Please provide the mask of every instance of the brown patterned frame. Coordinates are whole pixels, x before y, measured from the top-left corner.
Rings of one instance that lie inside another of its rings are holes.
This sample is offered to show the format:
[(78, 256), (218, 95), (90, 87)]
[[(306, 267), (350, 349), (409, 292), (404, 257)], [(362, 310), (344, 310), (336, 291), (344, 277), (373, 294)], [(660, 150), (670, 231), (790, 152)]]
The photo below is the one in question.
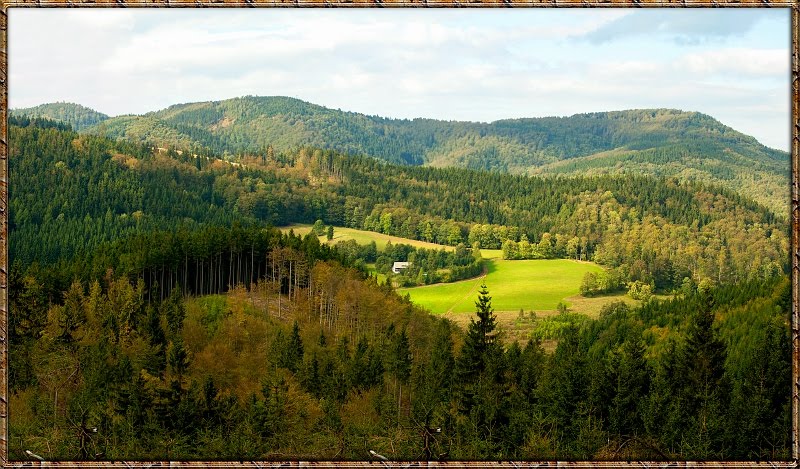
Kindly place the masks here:
[[(67, 468), (74, 467), (119, 468), (219, 468), (238, 467), (263, 468), (337, 468), (342, 467), (387, 468), (476, 468), (480, 467), (503, 468), (695, 468), (719, 467), (724, 468), (797, 468), (800, 464), (800, 185), (800, 6), (797, 0), (528, 0), (76, 0), (0, 0), (0, 462), (3, 467), (46, 467)], [(8, 105), (8, 13), (8, 7), (22, 8), (41, 7), (341, 7), (351, 8), (372, 7), (568, 7), (645, 7), (649, 8), (668, 7), (791, 8), (791, 167), (792, 171), (791, 188), (792, 340), (792, 460), (764, 462), (706, 462), (696, 461), (674, 462), (621, 461), (613, 462), (407, 462), (400, 461), (382, 462), (234, 462), (116, 461), (88, 462), (8, 461), (8, 288), (7, 251), (8, 229), (7, 223), (8, 149), (7, 117)]]

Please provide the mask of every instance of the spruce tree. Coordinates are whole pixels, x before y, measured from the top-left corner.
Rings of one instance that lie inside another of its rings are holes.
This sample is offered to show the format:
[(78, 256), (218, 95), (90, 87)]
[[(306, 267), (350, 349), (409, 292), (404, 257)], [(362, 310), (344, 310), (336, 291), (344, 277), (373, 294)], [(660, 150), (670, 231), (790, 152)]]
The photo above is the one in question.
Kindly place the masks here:
[(682, 406), (683, 419), (688, 425), (684, 432), (682, 444), (682, 451), (685, 456), (696, 458), (706, 458), (719, 455), (723, 445), (724, 420), (722, 416), (729, 404), (730, 392), (728, 378), (725, 373), (726, 347), (713, 327), (714, 315), (714, 300), (710, 292), (703, 295), (701, 306), (689, 325), (685, 344), (678, 356), (678, 375), (681, 386), (680, 394)]
[(471, 319), (458, 362), (458, 371), (461, 382), (473, 381), (486, 367), (488, 354), (495, 348), (494, 338), (496, 325), (496, 319), (487, 287), (483, 282), (480, 287), (478, 299), (475, 303), (478, 320)]
[(284, 347), (281, 354), (280, 365), (288, 369), (293, 372), (296, 372), (303, 360), (304, 348), (299, 332), (299, 324), (295, 321), (292, 328), (292, 331), (288, 339), (285, 339)]
[(396, 335), (392, 349), (393, 359), (393, 369), (394, 373), (401, 383), (406, 383), (410, 377), (411, 367), (411, 353), (406, 328), (401, 329), (401, 333)]
[(649, 367), (644, 357), (645, 349), (643, 342), (637, 337), (631, 334), (616, 353), (612, 354), (611, 363), (613, 380), (613, 397), (610, 402), (609, 417), (609, 424), (610, 430), (618, 435), (635, 435), (641, 433), (643, 427), (640, 412), (641, 407), (640, 400), (648, 394), (650, 382)]
[(477, 322), (473, 319), (469, 326), (457, 365), (459, 411), (468, 418), (461, 430), (470, 443), (471, 449), (466, 453), (473, 457), (485, 458), (496, 455), (504, 438), (503, 432), (508, 423), (508, 404), (504, 382), (504, 360), (502, 344), (496, 338), (496, 319), (487, 287), (482, 283), (476, 305)]
[(144, 334), (148, 339), (153, 351), (152, 355), (145, 364), (145, 368), (151, 373), (161, 373), (166, 367), (166, 353), (168, 346), (168, 342), (164, 331), (161, 325), (161, 317), (157, 309), (153, 305), (148, 305), (146, 321), (144, 325)]
[(167, 320), (167, 324), (171, 338), (180, 334), (186, 314), (185, 307), (180, 287), (176, 287), (172, 289), (168, 298), (162, 303), (161, 308)]

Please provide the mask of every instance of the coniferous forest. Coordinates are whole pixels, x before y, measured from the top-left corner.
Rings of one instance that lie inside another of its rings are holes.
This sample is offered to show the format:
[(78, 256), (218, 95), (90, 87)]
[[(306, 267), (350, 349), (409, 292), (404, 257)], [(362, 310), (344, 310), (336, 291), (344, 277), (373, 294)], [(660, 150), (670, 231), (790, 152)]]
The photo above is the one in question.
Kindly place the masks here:
[[(245, 143), (246, 131), (228, 128), (226, 140), (200, 131), (226, 117), (221, 109), (201, 107), (193, 114), (164, 111), (156, 116), (198, 137), (184, 144), (120, 138), (106, 116), (62, 105), (56, 120), (16, 114), (9, 119), (9, 458), (22, 461), (27, 450), (51, 460), (369, 460), (375, 452), (392, 460), (632, 460), (781, 460), (790, 458), (791, 376), (789, 242), (787, 218), (748, 192), (710, 179), (682, 179), (674, 175), (593, 173), (532, 176), (478, 168), (436, 167), (373, 157), (364, 141), (352, 140), (356, 152), (290, 141)], [(494, 317), (491, 283), (474, 293), (476, 316), (465, 329), (412, 303), (370, 272), (367, 263), (387, 270), (393, 261), (413, 259), (432, 273), (447, 266), (448, 275), (424, 277), (420, 266), (405, 273), (410, 284), (452, 281), (481, 274), (480, 249), (500, 249), (505, 259), (573, 259), (598, 263), (604, 273), (583, 279), (582, 294), (598, 296), (634, 285), (658, 294), (639, 303), (609, 302), (595, 319), (570, 320), (575, 314), (562, 310), (552, 349), (536, 335), (512, 341)], [(275, 227), (316, 221), (453, 247), (452, 251), (323, 243), (315, 233), (302, 236)], [(524, 139), (519, 123), (507, 122), (493, 130)], [(360, 116), (336, 116), (339, 126), (364, 124)], [(608, 136), (608, 143), (632, 132), (627, 123)], [(564, 151), (582, 155), (581, 140)], [(446, 131), (428, 122), (434, 139)], [(106, 123), (105, 133), (82, 131)], [(696, 115), (690, 123), (712, 125)]]

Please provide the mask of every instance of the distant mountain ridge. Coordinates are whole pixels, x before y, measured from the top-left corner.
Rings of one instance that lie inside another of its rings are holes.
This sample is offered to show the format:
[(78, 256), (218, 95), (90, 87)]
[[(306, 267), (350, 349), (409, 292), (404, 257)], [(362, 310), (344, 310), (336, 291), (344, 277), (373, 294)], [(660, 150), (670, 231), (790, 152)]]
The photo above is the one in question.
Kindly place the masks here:
[(464, 122), (427, 119), (393, 119), (331, 109), (292, 98), (247, 96), (220, 101), (179, 104), (140, 116), (100, 117), (90, 126), (74, 127), (85, 132), (98, 132), (111, 137), (187, 149), (206, 149), (218, 154), (256, 154), (268, 151), (282, 152), (304, 146), (334, 149), (339, 152), (366, 155), (396, 164), (458, 167), (532, 175), (611, 174), (655, 174), (720, 184), (762, 203), (781, 216), (788, 216), (789, 153), (772, 149), (702, 113), (665, 109), (654, 109), (600, 112), (561, 117), (510, 119), (486, 123)]
[(80, 131), (109, 119), (109, 116), (79, 104), (63, 102), (58, 102), (39, 105), (34, 107), (14, 109), (10, 110), (10, 115), (25, 115), (29, 117), (47, 118), (69, 124), (75, 130)]

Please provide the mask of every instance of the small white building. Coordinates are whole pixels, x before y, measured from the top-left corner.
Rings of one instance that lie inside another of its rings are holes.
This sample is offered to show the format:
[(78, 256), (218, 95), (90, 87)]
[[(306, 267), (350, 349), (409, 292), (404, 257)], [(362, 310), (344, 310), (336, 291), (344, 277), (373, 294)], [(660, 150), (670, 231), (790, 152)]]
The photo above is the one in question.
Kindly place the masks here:
[(392, 268), (392, 272), (396, 274), (401, 272), (401, 271), (407, 269), (410, 263), (408, 262), (394, 262)]

